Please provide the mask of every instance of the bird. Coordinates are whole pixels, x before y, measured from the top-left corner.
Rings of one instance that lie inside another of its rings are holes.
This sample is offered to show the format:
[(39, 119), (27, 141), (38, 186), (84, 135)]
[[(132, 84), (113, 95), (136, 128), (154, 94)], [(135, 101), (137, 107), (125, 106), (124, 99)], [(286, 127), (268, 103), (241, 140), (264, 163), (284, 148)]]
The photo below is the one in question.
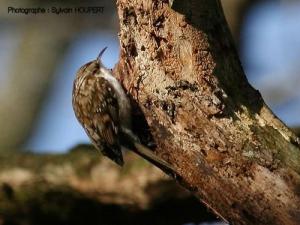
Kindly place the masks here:
[(72, 99), (73, 110), (77, 119), (84, 129), (94, 146), (103, 154), (122, 167), (124, 163), (122, 150), (130, 150), (145, 158), (163, 170), (172, 174), (176, 171), (169, 163), (154, 154), (154, 152), (142, 144), (137, 135), (132, 132), (131, 125), (132, 120), (131, 111), (131, 103), (121, 84), (113, 75), (112, 70), (106, 68), (102, 63), (101, 58), (107, 47), (100, 51), (98, 56), (95, 60), (91, 61), (80, 67), (77, 73), (73, 84)]

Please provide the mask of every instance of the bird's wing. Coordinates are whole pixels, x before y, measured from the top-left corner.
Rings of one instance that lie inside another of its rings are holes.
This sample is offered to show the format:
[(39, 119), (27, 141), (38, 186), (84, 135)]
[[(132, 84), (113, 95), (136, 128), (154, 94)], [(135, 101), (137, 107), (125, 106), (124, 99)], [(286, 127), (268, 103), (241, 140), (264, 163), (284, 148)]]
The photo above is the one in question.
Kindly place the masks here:
[[(101, 151), (105, 155), (118, 164), (123, 166), (123, 159), (121, 149), (119, 142), (119, 109), (117, 99), (112, 93), (109, 89), (103, 88), (100, 95), (96, 92), (93, 101), (93, 114), (92, 123), (96, 133), (99, 137), (97, 140), (93, 140), (96, 145)], [(107, 105), (98, 105), (99, 101)], [(105, 99), (99, 99), (103, 97)]]

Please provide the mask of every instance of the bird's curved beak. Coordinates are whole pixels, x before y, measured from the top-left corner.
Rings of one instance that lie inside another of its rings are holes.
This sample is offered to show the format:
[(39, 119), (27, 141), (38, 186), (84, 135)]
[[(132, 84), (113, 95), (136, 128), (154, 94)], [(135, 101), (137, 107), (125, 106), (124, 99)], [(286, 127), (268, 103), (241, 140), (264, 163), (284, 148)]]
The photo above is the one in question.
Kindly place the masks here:
[(102, 49), (99, 54), (97, 58), (97, 62), (101, 65), (102, 63), (101, 62), (101, 58), (103, 54), (107, 48), (108, 47), (106, 47)]

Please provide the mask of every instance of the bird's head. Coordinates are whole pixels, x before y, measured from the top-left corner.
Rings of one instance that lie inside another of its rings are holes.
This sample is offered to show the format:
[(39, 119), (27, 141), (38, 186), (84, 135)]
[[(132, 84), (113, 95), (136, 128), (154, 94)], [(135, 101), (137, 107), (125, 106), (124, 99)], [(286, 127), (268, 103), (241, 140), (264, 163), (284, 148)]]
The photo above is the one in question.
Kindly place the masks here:
[(80, 68), (77, 72), (76, 78), (88, 76), (86, 75), (97, 75), (100, 71), (101, 67), (102, 69), (106, 69), (101, 60), (101, 58), (103, 54), (107, 48), (106, 46), (105, 48), (101, 50), (98, 56), (95, 60), (89, 62), (80, 67)]

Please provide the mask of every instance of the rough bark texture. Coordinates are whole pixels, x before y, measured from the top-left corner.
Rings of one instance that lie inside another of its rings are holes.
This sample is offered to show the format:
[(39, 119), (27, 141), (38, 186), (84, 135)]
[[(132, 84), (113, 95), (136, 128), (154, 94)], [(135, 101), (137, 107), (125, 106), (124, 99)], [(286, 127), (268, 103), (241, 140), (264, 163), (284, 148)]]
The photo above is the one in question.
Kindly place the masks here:
[[(147, 143), (147, 133), (152, 136), (156, 145), (155, 152), (175, 167), (182, 178), (181, 183), (217, 213), (233, 224), (281, 224), (292, 225), (300, 224), (300, 141), (266, 106), (259, 92), (248, 84), (234, 47), (220, 4), (219, 0), (201, 0), (171, 1), (145, 0), (118, 0), (117, 4), (120, 23), (120, 33), (121, 57), (119, 63), (114, 70), (126, 89), (130, 92), (137, 106), (143, 113), (135, 113), (141, 139)], [(141, 114), (145, 116), (146, 122), (141, 130)]]

